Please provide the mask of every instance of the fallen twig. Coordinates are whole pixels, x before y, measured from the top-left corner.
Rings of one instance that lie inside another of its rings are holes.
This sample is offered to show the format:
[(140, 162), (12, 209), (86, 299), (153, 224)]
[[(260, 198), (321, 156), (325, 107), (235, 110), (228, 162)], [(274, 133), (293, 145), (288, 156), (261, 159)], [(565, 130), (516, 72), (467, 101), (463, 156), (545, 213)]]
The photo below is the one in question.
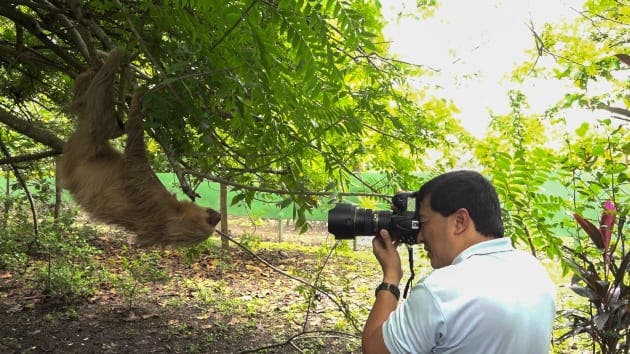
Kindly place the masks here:
[(300, 349), (295, 347), (294, 341), (298, 339), (326, 338), (340, 338), (347, 339), (345, 338), (356, 339), (360, 337), (355, 334), (344, 332), (336, 331), (318, 330), (316, 331), (304, 331), (294, 335), (290, 337), (285, 341), (280, 343), (273, 344), (266, 346), (247, 350), (239, 352), (237, 354), (253, 353), (263, 351), (288, 345), (292, 345), (298, 350)]

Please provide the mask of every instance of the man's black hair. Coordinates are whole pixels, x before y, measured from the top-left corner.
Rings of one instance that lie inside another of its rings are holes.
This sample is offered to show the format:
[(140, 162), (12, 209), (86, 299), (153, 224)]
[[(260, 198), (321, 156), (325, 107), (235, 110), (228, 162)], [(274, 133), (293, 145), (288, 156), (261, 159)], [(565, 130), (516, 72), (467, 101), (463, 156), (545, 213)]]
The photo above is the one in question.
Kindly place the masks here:
[(501, 217), (501, 209), (497, 193), (493, 185), (477, 171), (460, 170), (442, 174), (425, 183), (416, 194), (416, 210), (420, 211), (419, 207), (425, 197), (429, 197), (430, 208), (446, 217), (452, 214), (462, 207), (466, 209), (474, 222), (476, 230), (483, 235), (491, 237), (504, 237), (504, 229)]

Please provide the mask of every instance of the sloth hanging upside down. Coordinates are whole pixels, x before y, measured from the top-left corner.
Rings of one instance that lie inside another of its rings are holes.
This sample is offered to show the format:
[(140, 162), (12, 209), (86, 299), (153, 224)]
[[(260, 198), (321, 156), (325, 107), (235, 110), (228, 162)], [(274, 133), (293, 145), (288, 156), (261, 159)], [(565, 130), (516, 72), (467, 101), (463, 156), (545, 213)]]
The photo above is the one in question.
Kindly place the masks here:
[(114, 80), (123, 55), (119, 49), (113, 49), (102, 66), (98, 70), (90, 69), (80, 74), (75, 80), (74, 93), (71, 109), (78, 118), (77, 127), (65, 146), (59, 169), (62, 187), (70, 191), (76, 202), (94, 218), (102, 222), (121, 226), (137, 235), (137, 244), (141, 246), (188, 246), (201, 242), (210, 236), (220, 220), (220, 214), (212, 209), (200, 207), (190, 202), (180, 201), (165, 188), (153, 172), (146, 155), (142, 124), (142, 107), (141, 94), (136, 92), (133, 97), (126, 127), (127, 138), (124, 154), (113, 148), (108, 140), (122, 134), (121, 127), (117, 124), (116, 111), (114, 105)]

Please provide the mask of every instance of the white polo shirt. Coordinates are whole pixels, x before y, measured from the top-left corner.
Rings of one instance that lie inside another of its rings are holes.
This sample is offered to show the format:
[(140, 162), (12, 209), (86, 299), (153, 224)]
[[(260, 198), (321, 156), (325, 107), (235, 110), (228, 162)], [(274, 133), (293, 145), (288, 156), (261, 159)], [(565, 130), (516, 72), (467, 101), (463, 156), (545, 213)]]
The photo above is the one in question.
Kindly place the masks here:
[(538, 260), (530, 254), (513, 248), (509, 238), (501, 238), (474, 244), (456, 257), (452, 265), (435, 270), (413, 287), (408, 299), (400, 304), (383, 325), (384, 342), (391, 353), (525, 354), (548, 354), (549, 350), (555, 310), (555, 286)]

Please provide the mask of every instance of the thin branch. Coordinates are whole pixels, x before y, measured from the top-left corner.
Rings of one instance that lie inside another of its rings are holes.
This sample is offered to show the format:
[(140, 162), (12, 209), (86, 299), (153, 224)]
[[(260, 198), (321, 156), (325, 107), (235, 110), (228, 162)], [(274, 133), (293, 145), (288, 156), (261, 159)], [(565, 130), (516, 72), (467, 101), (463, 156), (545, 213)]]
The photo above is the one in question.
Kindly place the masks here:
[(15, 156), (6, 158), (0, 159), (0, 165), (8, 164), (10, 165), (25, 162), (40, 160), (45, 158), (59, 155), (62, 152), (54, 150), (51, 150), (32, 154)]
[(255, 187), (239, 183), (212, 175), (203, 173), (189, 169), (185, 169), (184, 172), (191, 175), (227, 185), (240, 189), (258, 192), (285, 195), (317, 196), (357, 196), (381, 198), (391, 198), (391, 195), (375, 193), (359, 192), (343, 192), (339, 193), (333, 192), (320, 192), (301, 190), (292, 191), (284, 189), (276, 189), (259, 187)]
[(201, 196), (193, 189), (185, 178), (185, 173), (182, 167), (178, 162), (176, 157), (170, 146), (161, 137), (157, 129), (148, 133), (150, 133), (149, 135), (158, 142), (162, 148), (180, 184), (182, 190), (192, 201)]
[(437, 73), (441, 72), (441, 69), (429, 66), (422, 64), (413, 63), (406, 61), (398, 59), (390, 58), (385, 57), (376, 52), (369, 54), (375, 56), (384, 61), (402, 64), (408, 66), (414, 67), (422, 69), (428, 69), (432, 71)]
[[(131, 63), (126, 63), (125, 65), (129, 68), (136, 74), (134, 78), (139, 78), (143, 80), (148, 81), (152, 79), (152, 78), (135, 65)], [(105, 58), (108, 56), (109, 52), (97, 49), (95, 53), (99, 56), (97, 57)], [(131, 58), (135, 57), (135, 53), (134, 55), (130, 55)]]
[(240, 18), (222, 35), (222, 37), (213, 44), (209, 51), (211, 52), (220, 44), (225, 40), (230, 33), (234, 31), (239, 24), (245, 19), (249, 11), (251, 10), (258, 0), (253, 0), (250, 4), (244, 11)]
[[(140, 46), (149, 60), (157, 70), (158, 75), (163, 76), (164, 70), (159, 62), (149, 49), (145, 41), (137, 29), (130, 17), (126, 13), (126, 18), (129, 28), (136, 38)], [(113, 0), (116, 5), (124, 12), (127, 10), (119, 0)]]
[(22, 0), (14, 0), (11, 2), (15, 5), (23, 5), (33, 9), (39, 8), (47, 11), (59, 13), (63, 13), (63, 10), (61, 10), (57, 7), (46, 4), (40, 3), (36, 3), (32, 1)]
[(13, 65), (16, 63), (29, 63), (44, 67), (50, 68), (62, 72), (68, 72), (69, 70), (60, 64), (53, 61), (40, 54), (38, 51), (29, 47), (24, 47), (20, 50), (17, 50), (8, 45), (0, 44), (0, 59), (9, 65)]
[(528, 71), (526, 75), (527, 76), (531, 75), (534, 71), (539, 61), (543, 54), (544, 43), (540, 37), (535, 30), (534, 26), (533, 21), (530, 16), (530, 23), (528, 27), (534, 38), (537, 50), (537, 55), (535, 60), (531, 67)]
[[(328, 157), (337, 162), (341, 169), (342, 169), (347, 173), (358, 181), (364, 186), (374, 192), (377, 192), (372, 186), (366, 183), (360, 178), (358, 177), (356, 173), (348, 168), (344, 162), (339, 158), (333, 155)], [(301, 141), (304, 145), (309, 147), (316, 151), (321, 151), (321, 149), (316, 146), (312, 145), (311, 141), (302, 140), (296, 135), (294, 138)], [(323, 141), (324, 144), (327, 144), (327, 142)]]
[[(29, 202), (30, 207), (33, 219), (33, 229), (36, 241), (39, 237), (39, 233), (37, 212), (34, 201), (28, 187), (26, 181), (22, 175), (20, 171), (15, 164), (10, 164), (13, 171), (14, 175), (24, 190), (24, 191)], [(0, 149), (6, 157), (6, 158), (10, 159), (11, 155), (8, 149), (4, 143), (4, 141), (0, 140)]]
[[(174, 77), (168, 78), (150, 88), (146, 93), (151, 93), (155, 91), (161, 90), (163, 88), (167, 87), (172, 83), (176, 81), (183, 81), (187, 79), (192, 78), (207, 76), (215, 75), (221, 73), (228, 72), (228, 73), (236, 69), (241, 68), (238, 66), (233, 67), (228, 67), (228, 68), (212, 70), (200, 72), (194, 72), (182, 75), (178, 77)], [(223, 114), (228, 115), (227, 118), (231, 118), (231, 116), (228, 112)]]
[(286, 170), (265, 169), (249, 168), (228, 168), (227, 170), (232, 172), (243, 173), (261, 173), (273, 175), (287, 175), (290, 173)]
[(612, 115), (611, 118), (627, 122), (630, 122), (630, 119), (628, 118), (626, 118), (618, 116)]
[[(533, 27), (533, 23), (530, 23), (529, 29), (535, 37), (539, 58), (544, 54), (549, 54), (557, 61), (560, 59), (573, 64), (577, 65), (581, 67), (585, 67), (585, 65), (577, 62), (567, 57), (562, 56), (554, 53), (545, 46), (544, 42), (541, 38), (537, 33)], [(530, 72), (534, 69), (532, 68)]]
[(343, 306), (329, 293), (313, 284), (310, 283), (298, 277), (292, 275), (276, 267), (261, 257), (239, 242), (229, 235), (218, 230), (215, 230), (216, 233), (232, 242), (262, 263), (269, 267), (273, 270), (291, 279), (309, 287), (318, 292), (322, 294), (328, 298), (343, 312)]
[(602, 32), (597, 23), (594, 19), (586, 15), (585, 13), (588, 13), (588, 11), (582, 11), (578, 10), (573, 7), (570, 7), (571, 11), (572, 10), (581, 16), (585, 19), (590, 22), (596, 32), (597, 31), (600, 35), (604, 35), (606, 34)]
[(15, 24), (16, 38), (15, 44), (15, 48), (17, 52), (22, 52), (24, 48), (24, 31), (23, 27), (16, 23), (13, 24)]
[[(609, 21), (616, 24), (624, 26), (628, 26), (629, 24), (605, 16), (600, 14), (594, 13), (589, 12), (591, 11), (582, 11), (577, 9), (573, 7), (570, 7), (572, 10), (591, 22), (595, 28), (597, 25), (595, 21), (590, 17), (586, 15), (586, 13), (605, 21)], [(620, 4), (620, 6), (628, 6), (627, 4), (623, 5)]]
[[(90, 30), (88, 31), (83, 29), (79, 30), (83, 37), (90, 37), (92, 33), (98, 38), (107, 50), (112, 50), (115, 46), (113, 42), (101, 27), (96, 24), (93, 20), (88, 18), (84, 15), (79, 1), (75, 0), (69, 0), (68, 4), (75, 18), (83, 26)], [(93, 65), (96, 57), (95, 52), (97, 51), (91, 46), (88, 47), (90, 61)], [(83, 38), (84, 41), (89, 42), (89, 38)]]
[[(90, 53), (84, 39), (79, 32), (73, 25), (68, 18), (63, 14), (61, 9), (58, 10), (60, 11), (50, 10), (55, 16), (59, 20), (65, 25), (72, 39), (80, 52), (86, 60), (90, 61)], [(54, 5), (47, 0), (43, 0), (43, 2), (52, 9), (57, 9)]]
[[(218, 230), (215, 230), (219, 235), (226, 238), (235, 244), (243, 250), (273, 270), (314, 290), (322, 294), (327, 297), (337, 306), (339, 310), (347, 316), (348, 314), (344, 307), (330, 294), (317, 286), (317, 281), (315, 284), (311, 284), (304, 280), (288, 273), (276, 267), (234, 239), (233, 237)], [(279, 344), (275, 344), (267, 347), (244, 351), (240, 353), (249, 353), (286, 345), (291, 345), (298, 349), (293, 342), (294, 340), (306, 335), (316, 333), (332, 333), (338, 336), (352, 337), (356, 338), (356, 335), (342, 332), (332, 331), (314, 331), (308, 332), (304, 330), (303, 331), (291, 337), (283, 343)], [(327, 259), (328, 259), (337, 245), (336, 243)]]
[(292, 345), (295, 347), (293, 341), (300, 339), (307, 339), (330, 338), (355, 339), (361, 338), (358, 335), (344, 332), (337, 331), (321, 330), (315, 331), (304, 331), (291, 336), (286, 341), (262, 347), (238, 352), (238, 354), (253, 353), (263, 351), (267, 351), (271, 349), (282, 347), (288, 345)]
[[(313, 283), (316, 287), (320, 280), (320, 277), (323, 271), (334, 251), (339, 243), (335, 243), (335, 245), (331, 248), (326, 257), (323, 264), (319, 268)], [(311, 307), (315, 300), (315, 292), (310, 297), (309, 295), (308, 303), (305, 320), (303, 325), (302, 332), (306, 332), (308, 330), (308, 326), (309, 318)]]
[(0, 6), (0, 15), (10, 19), (22, 26), (37, 38), (43, 44), (73, 67), (79, 69), (83, 67), (73, 56), (60, 47), (45, 34), (43, 32), (40, 23), (34, 19), (26, 15), (17, 9), (5, 4), (4, 6)]

